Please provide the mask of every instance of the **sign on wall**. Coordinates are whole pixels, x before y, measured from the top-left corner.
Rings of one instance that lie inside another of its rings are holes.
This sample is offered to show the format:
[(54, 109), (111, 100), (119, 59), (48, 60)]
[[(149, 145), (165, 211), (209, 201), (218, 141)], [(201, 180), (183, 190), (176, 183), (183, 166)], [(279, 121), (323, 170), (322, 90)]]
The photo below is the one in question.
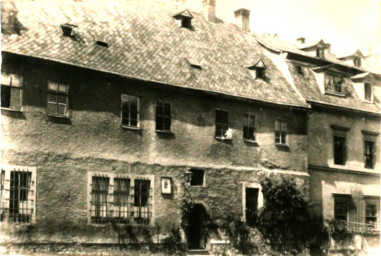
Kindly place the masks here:
[(161, 180), (161, 188), (162, 194), (171, 194), (172, 192), (172, 179), (169, 177), (162, 177)]

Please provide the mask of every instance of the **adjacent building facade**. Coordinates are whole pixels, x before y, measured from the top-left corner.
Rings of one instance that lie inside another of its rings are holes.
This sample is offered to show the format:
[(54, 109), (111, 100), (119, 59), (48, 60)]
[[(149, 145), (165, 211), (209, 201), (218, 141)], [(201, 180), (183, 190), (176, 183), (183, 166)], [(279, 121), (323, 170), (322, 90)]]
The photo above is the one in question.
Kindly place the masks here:
[[(2, 3), (3, 20), (1, 83), (2, 141), (1, 200), (2, 244), (29, 243), (55, 243), (112, 244), (121, 242), (123, 235), (117, 227), (128, 225), (150, 229), (154, 242), (159, 242), (174, 228), (181, 226), (183, 200), (190, 200), (196, 204), (189, 217), (190, 227), (183, 237), (190, 249), (210, 249), (221, 240), (221, 234), (207, 234), (205, 226), (209, 216), (221, 221), (230, 214), (240, 216), (249, 223), (253, 212), (263, 204), (259, 177), (271, 173), (294, 177), (303, 193), (313, 201), (316, 218), (344, 221), (351, 231), (369, 235), (379, 234), (379, 133), (380, 127), (379, 98), (380, 76), (362, 69), (358, 61), (352, 65), (330, 56), (323, 41), (299, 48), (281, 43), (276, 39), (248, 33), (249, 10), (241, 9), (235, 12), (238, 26), (219, 22), (214, 13), (214, 1), (205, 1), (205, 15), (185, 10), (176, 10), (169, 3), (101, 3), (95, 6), (85, 2), (46, 3), (23, 1), (16, 5)], [(361, 58), (358, 53), (345, 59)]]

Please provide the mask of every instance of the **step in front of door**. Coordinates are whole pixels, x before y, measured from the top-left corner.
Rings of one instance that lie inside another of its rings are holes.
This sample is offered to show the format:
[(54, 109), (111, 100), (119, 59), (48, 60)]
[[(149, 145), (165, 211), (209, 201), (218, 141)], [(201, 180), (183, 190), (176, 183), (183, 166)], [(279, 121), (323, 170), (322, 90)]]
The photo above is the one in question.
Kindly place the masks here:
[(187, 256), (197, 256), (206, 255), (210, 255), (209, 251), (201, 249), (189, 249), (191, 250), (187, 250), (186, 255)]

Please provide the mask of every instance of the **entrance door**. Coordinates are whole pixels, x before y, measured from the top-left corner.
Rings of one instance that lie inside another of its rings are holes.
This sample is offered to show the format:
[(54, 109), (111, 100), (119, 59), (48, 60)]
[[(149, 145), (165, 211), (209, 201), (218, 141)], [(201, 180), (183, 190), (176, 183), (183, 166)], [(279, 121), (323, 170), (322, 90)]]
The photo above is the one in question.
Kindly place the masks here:
[(189, 217), (188, 223), (189, 225), (187, 237), (188, 241), (188, 248), (191, 249), (205, 249), (206, 247), (207, 236), (206, 235), (206, 216), (207, 216), (205, 208), (200, 204), (196, 204), (191, 211)]

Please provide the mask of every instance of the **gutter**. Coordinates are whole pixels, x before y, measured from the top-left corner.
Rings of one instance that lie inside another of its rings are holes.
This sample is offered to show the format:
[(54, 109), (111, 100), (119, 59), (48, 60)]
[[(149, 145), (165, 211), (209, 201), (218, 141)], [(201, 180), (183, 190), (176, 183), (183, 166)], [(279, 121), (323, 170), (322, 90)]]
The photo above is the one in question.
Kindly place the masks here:
[(354, 108), (348, 107), (339, 106), (324, 102), (309, 100), (306, 101), (312, 105), (316, 105), (322, 107), (330, 108), (344, 111), (348, 111), (363, 114), (370, 115), (374, 116), (381, 117), (381, 112), (376, 112), (363, 110)]

